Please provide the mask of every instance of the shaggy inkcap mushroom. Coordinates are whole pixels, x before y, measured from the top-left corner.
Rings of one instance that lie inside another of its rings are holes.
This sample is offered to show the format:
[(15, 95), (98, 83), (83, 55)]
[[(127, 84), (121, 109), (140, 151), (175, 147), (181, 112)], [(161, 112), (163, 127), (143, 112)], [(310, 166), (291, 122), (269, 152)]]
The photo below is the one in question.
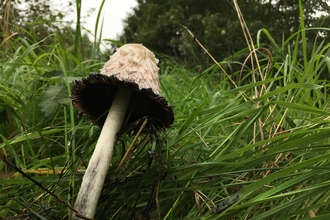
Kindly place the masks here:
[[(92, 121), (102, 127), (99, 137), (92, 155), (87, 166), (74, 207), (75, 211), (72, 216), (73, 220), (81, 219), (81, 215), (93, 220), (95, 214), (97, 205), (110, 164), (115, 145), (119, 136), (120, 131), (125, 131), (134, 130), (138, 130), (144, 118), (148, 118), (149, 128), (160, 131), (172, 125), (174, 119), (172, 107), (169, 107), (166, 100), (160, 94), (160, 88), (159, 88), (157, 60), (152, 52), (140, 44), (128, 44), (118, 49), (117, 51), (104, 66), (100, 74), (93, 73), (80, 81), (75, 81), (72, 90), (72, 96), (74, 105), (82, 115), (88, 115)], [(144, 132), (148, 132), (147, 128)]]
[(157, 130), (162, 130), (172, 125), (174, 119), (172, 107), (168, 106), (167, 100), (159, 94), (161, 91), (159, 87), (158, 74), (159, 69), (157, 66), (158, 60), (152, 52), (140, 44), (126, 44), (118, 49), (110, 58), (101, 70), (100, 74), (92, 73), (87, 77), (80, 81), (76, 81), (72, 89), (72, 96), (74, 105), (78, 110), (81, 115), (87, 115), (91, 121), (102, 127), (107, 116), (107, 113), (112, 103), (118, 87), (125, 87), (131, 90), (132, 92), (126, 115), (126, 124), (124, 130), (128, 130), (134, 123), (134, 128), (139, 127), (143, 121), (138, 119), (146, 117), (153, 122), (153, 124)]

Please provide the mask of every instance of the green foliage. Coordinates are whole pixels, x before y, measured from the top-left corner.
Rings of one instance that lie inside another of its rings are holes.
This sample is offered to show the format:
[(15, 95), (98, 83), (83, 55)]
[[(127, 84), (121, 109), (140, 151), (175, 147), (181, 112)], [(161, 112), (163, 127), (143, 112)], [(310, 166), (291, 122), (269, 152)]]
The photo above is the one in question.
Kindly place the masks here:
[[(175, 124), (164, 133), (147, 136), (141, 135), (133, 142), (135, 135), (122, 135), (115, 150), (109, 171), (97, 209), (96, 219), (195, 219), (307, 219), (315, 216), (319, 219), (329, 219), (330, 177), (329, 169), (330, 145), (329, 81), (321, 76), (329, 71), (330, 44), (325, 41), (319, 43), (317, 38), (308, 38), (310, 32), (317, 30), (328, 31), (330, 29), (306, 28), (302, 24), (299, 29), (279, 42), (268, 29), (260, 29), (257, 33), (256, 56), (249, 56), (248, 62), (234, 62), (240, 69), (230, 74), (236, 85), (215, 64), (203, 70), (199, 67), (186, 69), (172, 57), (159, 55), (161, 70), (160, 80), (163, 94), (175, 110)], [(19, 36), (13, 36), (0, 45), (5, 52), (5, 43), (10, 43), (11, 50), (0, 61), (0, 159), (3, 151), (8, 160), (58, 196), (67, 204), (73, 204), (85, 169), (101, 130), (83, 118), (79, 118), (70, 101), (71, 82), (101, 68), (103, 61), (97, 53), (100, 43), (96, 37), (85, 55), (90, 58), (82, 60), (81, 55), (73, 51), (82, 51), (83, 45), (76, 34), (69, 35), (72, 41), (79, 42), (76, 46), (66, 47), (67, 37), (56, 33), (49, 33), (45, 39), (39, 39), (32, 35), (29, 41)], [(54, 198), (0, 160), (0, 218), (69, 219), (72, 211)], [(242, 49), (232, 56), (236, 61), (250, 50)], [(131, 143), (134, 148), (123, 164), (119, 165)], [(303, 5), (299, 4), (300, 17), (303, 17)], [(229, 60), (224, 60), (218, 64), (224, 66)], [(53, 43), (44, 44), (46, 40)]]
[[(138, 0), (138, 6), (134, 8), (134, 12), (125, 19), (125, 27), (120, 39), (125, 40), (129, 43), (134, 42), (142, 43), (149, 48), (159, 53), (163, 53), (175, 58), (180, 61), (185, 60), (190, 67), (200, 65), (205, 68), (211, 64), (209, 59), (204, 55), (204, 51), (195, 43), (193, 38), (180, 26), (176, 23), (179, 23), (189, 28), (199, 40), (217, 60), (223, 60), (224, 58), (237, 59), (241, 62), (248, 55), (234, 56), (239, 50), (246, 47), (246, 42), (235, 10), (231, 1), (221, 1), (215, 0), (204, 2), (198, 2), (191, 0), (172, 0), (166, 1), (146, 0)], [(281, 42), (283, 35), (285, 39), (297, 32), (300, 24), (299, 6), (297, 1), (287, 1), (241, 0), (239, 3), (246, 22), (252, 36), (256, 36), (256, 34), (260, 29), (266, 28), (277, 42)], [(321, 26), (328, 27), (329, 17), (329, 1), (321, 0), (303, 1), (304, 11), (304, 27)], [(308, 33), (308, 39), (314, 39), (318, 32), (315, 30)], [(322, 34), (323, 39), (328, 38), (328, 33), (325, 29)], [(263, 37), (263, 42), (268, 43), (268, 39)], [(322, 17), (316, 16), (321, 13)]]
[(58, 85), (53, 85), (45, 91), (43, 95), (41, 96), (39, 105), (40, 109), (45, 115), (46, 116), (54, 115), (55, 112), (61, 104), (67, 104), (71, 102), (71, 100), (67, 91), (64, 86)]
[[(66, 15), (72, 13), (75, 8), (73, 3), (69, 2), (61, 8), (54, 7), (54, 3), (48, 0), (44, 1), (25, 1), (23, 4), (21, 1), (13, 0), (7, 0), (2, 3), (0, 10), (0, 23), (0, 34), (2, 45), (1, 54), (2, 58), (7, 58), (7, 54), (15, 53), (15, 48), (11, 47), (10, 39), (14, 36), (18, 36), (26, 41), (27, 44), (34, 44), (39, 41), (38, 46), (33, 52), (37, 54), (44, 53), (44, 49), (49, 51), (50, 46), (61, 44), (60, 48), (65, 48), (77, 59), (86, 60), (84, 59), (96, 58), (97, 51), (91, 52), (92, 48), (95, 50), (100, 48), (100, 46), (93, 48), (87, 34), (81, 34), (80, 14), (81, 6), (77, 0), (76, 9), (79, 19), (74, 30), (72, 27), (70, 22), (64, 22), (63, 19)], [(96, 37), (93, 44), (100, 44)], [(57, 37), (50, 37), (48, 36), (53, 34)], [(96, 29), (95, 36), (97, 33)]]

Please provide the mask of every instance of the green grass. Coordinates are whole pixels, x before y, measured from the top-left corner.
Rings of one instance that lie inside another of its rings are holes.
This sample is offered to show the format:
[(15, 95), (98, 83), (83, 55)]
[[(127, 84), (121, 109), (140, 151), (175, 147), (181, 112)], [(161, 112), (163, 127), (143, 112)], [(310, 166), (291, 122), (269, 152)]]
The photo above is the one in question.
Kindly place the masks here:
[[(175, 120), (173, 126), (160, 136), (140, 137), (134, 145), (135, 150), (131, 157), (115, 172), (134, 136), (124, 135), (119, 140), (98, 206), (96, 219), (140, 219), (150, 215), (152, 219), (304, 219), (316, 216), (316, 219), (328, 219), (330, 215), (329, 209), (330, 185), (330, 140), (329, 83), (324, 77), (329, 71), (329, 43), (313, 44), (309, 54), (303, 23), (300, 31), (280, 42), (274, 42), (268, 30), (260, 30), (256, 42), (256, 58), (251, 55), (246, 63), (234, 62), (241, 71), (230, 74), (236, 85), (215, 65), (201, 72), (199, 68), (187, 70), (170, 58), (158, 54), (161, 61), (161, 73), (160, 77), (163, 94), (174, 108)], [(0, 73), (0, 119), (1, 149), (9, 161), (58, 196), (66, 203), (72, 205), (78, 192), (84, 170), (93, 151), (100, 129), (84, 118), (79, 118), (70, 101), (71, 82), (101, 68), (106, 59), (99, 55), (101, 41), (95, 38), (90, 50), (80, 53), (84, 47), (81, 35), (76, 33), (65, 37), (59, 33), (49, 34), (46, 39), (38, 40), (33, 36), (27, 40), (16, 35), (1, 44), (2, 52), (8, 52), (1, 58)], [(67, 219), (73, 211), (1, 160), (0, 163), (0, 218), (19, 216), (35, 219)], [(262, 45), (261, 36), (268, 38), (271, 44)], [(233, 56), (240, 57), (249, 49), (244, 49)], [(70, 47), (65, 42), (70, 39), (77, 43)], [(231, 61), (225, 60), (219, 63), (224, 67)], [(54, 44), (43, 45), (47, 39)], [(10, 43), (10, 51), (4, 44)], [(95, 36), (101, 33), (95, 29)]]

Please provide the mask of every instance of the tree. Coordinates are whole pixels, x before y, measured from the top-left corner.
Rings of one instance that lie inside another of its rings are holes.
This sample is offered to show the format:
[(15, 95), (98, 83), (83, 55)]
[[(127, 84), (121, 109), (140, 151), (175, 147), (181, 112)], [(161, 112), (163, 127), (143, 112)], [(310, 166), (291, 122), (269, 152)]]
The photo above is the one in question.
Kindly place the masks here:
[[(29, 1), (11, 0), (2, 0), (0, 7), (0, 36), (2, 44), (1, 47), (2, 57), (16, 49), (10, 47), (10, 40), (12, 36), (18, 36), (23, 39), (32, 44), (37, 42), (45, 47), (49, 47), (55, 41), (62, 40), (56, 43), (64, 44), (62, 46), (69, 49), (76, 55), (80, 54), (82, 59), (86, 58), (87, 54), (91, 52), (91, 43), (87, 35), (80, 34), (80, 28), (77, 24), (75, 29), (71, 26), (72, 22), (65, 22), (63, 17), (77, 9), (76, 8), (73, 2), (69, 2), (63, 5), (55, 5), (58, 4), (49, 0), (44, 1), (38, 0)], [(83, 21), (78, 21), (79, 26)], [(75, 37), (79, 37), (78, 41)]]
[[(188, 27), (196, 37), (209, 51), (217, 60), (221, 60), (246, 47), (246, 43), (237, 17), (237, 13), (230, 1), (224, 1), (212, 0), (205, 2), (190, 0), (137, 0), (138, 4), (133, 11), (124, 21), (125, 26), (124, 31), (120, 38), (121, 41), (134, 42), (139, 42), (158, 53), (163, 53), (194, 65), (197, 63), (206, 63), (210, 60), (205, 56), (200, 56), (203, 52), (189, 34), (178, 23)], [(297, 0), (279, 0), (275, 1), (269, 0), (241, 0), (239, 4), (252, 36), (256, 36), (256, 33), (262, 28), (266, 28), (276, 40), (280, 42), (283, 36), (287, 38), (293, 33), (299, 29), (299, 5)], [(313, 25), (322, 25), (322, 18), (316, 12), (323, 13), (326, 18), (328, 18), (329, 5), (326, 0), (303, 0), (306, 27)], [(322, 36), (327, 38), (327, 32)], [(315, 37), (316, 32), (310, 34)]]
[(0, 26), (1, 28), (0, 33), (3, 41), (12, 34), (16, 33), (23, 37), (27, 37), (32, 35), (40, 40), (44, 38), (49, 35), (49, 32), (55, 32), (56, 29), (63, 27), (63, 25), (59, 22), (54, 22), (63, 19), (64, 15), (63, 13), (59, 11), (51, 10), (51, 6), (49, 1), (35, 1), (29, 2), (25, 1), (23, 4), (21, 1), (13, 0), (4, 0), (1, 5), (0, 12), (0, 17), (2, 18), (0, 22)]

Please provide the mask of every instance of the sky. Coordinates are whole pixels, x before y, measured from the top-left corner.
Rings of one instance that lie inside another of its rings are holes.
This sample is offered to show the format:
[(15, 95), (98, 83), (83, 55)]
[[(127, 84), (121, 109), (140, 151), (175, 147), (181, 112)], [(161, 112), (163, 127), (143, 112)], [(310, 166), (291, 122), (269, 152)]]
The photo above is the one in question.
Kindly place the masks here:
[[(132, 12), (132, 8), (134, 8), (137, 4), (136, 0), (106, 0), (104, 5), (100, 19), (99, 25), (101, 25), (102, 19), (104, 19), (102, 39), (116, 39), (116, 36), (123, 31), (123, 25), (122, 20), (127, 17), (128, 13)], [(82, 12), (81, 16), (83, 16), (85, 23), (82, 25), (93, 33), (94, 33), (97, 15), (102, 2), (102, 0), (82, 0)], [(69, 20), (76, 20), (76, 12), (74, 11), (71, 16), (68, 17)], [(93, 8), (96, 9), (92, 12), (89, 10)], [(68, 2), (71, 0), (64, 0)]]

